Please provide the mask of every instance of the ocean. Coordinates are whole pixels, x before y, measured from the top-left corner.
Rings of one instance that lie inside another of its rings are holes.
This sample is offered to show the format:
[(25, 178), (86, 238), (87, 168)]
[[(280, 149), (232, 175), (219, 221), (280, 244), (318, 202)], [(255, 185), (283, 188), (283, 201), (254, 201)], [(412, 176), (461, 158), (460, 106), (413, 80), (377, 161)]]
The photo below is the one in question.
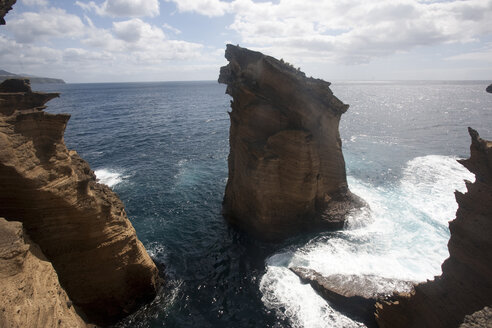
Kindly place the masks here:
[(448, 221), (454, 218), (457, 205), (454, 199), (454, 190), (465, 191), (464, 178), (473, 181), (475, 177), (455, 161), (469, 156), (468, 126), (476, 128), (482, 137), (492, 139), (492, 95), (484, 92), (490, 81), (422, 81), (334, 82), (331, 87), (335, 95), (351, 107), (341, 118), (340, 129), (350, 189), (368, 202), (372, 210), (350, 217), (343, 231), (300, 235), (277, 244), (260, 242), (229, 226), (221, 215), (221, 204), (227, 177), (227, 168), (230, 97), (225, 94), (225, 86), (210, 82), (119, 83), (50, 85), (33, 84), (33, 90), (61, 92), (61, 97), (48, 102), (47, 112), (72, 114), (65, 135), (66, 147), (76, 150), (89, 163), (102, 183), (108, 184), (121, 198), (140, 239), (156, 263), (165, 268), (166, 282), (155, 300), (116, 326), (125, 327), (365, 327), (333, 309), (308, 286), (303, 284), (287, 267), (304, 266), (325, 274), (365, 274), (421, 282), (440, 274), (442, 261), (448, 257), (447, 242), (449, 238)]

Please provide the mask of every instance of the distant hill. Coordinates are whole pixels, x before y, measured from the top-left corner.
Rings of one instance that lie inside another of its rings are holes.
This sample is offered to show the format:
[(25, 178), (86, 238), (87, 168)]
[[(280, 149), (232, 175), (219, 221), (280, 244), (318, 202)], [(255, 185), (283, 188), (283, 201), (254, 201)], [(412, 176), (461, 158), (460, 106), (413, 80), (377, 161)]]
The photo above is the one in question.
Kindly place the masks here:
[(0, 82), (1, 82), (7, 79), (16, 78), (21, 78), (28, 79), (33, 83), (52, 83), (65, 84), (65, 81), (61, 79), (50, 78), (44, 77), (31, 76), (26, 74), (16, 74), (0, 69)]

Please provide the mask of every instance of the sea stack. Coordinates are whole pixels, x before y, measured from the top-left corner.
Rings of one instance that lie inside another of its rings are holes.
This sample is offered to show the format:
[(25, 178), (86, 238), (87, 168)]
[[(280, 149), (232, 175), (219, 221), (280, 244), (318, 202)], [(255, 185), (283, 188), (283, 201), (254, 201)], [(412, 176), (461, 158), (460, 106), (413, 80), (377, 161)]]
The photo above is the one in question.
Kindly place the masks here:
[[(58, 276), (60, 285), (66, 292), (72, 303), (86, 315), (88, 321), (101, 325), (111, 324), (135, 310), (140, 304), (153, 298), (157, 290), (159, 281), (157, 268), (136, 236), (135, 231), (127, 217), (123, 204), (116, 194), (108, 186), (97, 183), (94, 173), (86, 162), (75, 151), (66, 149), (63, 137), (66, 126), (70, 116), (66, 114), (50, 114), (43, 111), (46, 102), (59, 94), (32, 92), (28, 80), (7, 80), (0, 85), (0, 216), (10, 221), (22, 222), (23, 232), (51, 263)], [(10, 300), (1, 300), (3, 305)]]
[(486, 88), (486, 92), (491, 93), (492, 93), (492, 84), (491, 84)]
[[(467, 192), (463, 194), (459, 192), (455, 193), (459, 207), (456, 214), (456, 219), (450, 222), (449, 226), (451, 235), (448, 245), (450, 256), (442, 265), (442, 275), (437, 277), (433, 280), (417, 285), (413, 292), (399, 296), (396, 301), (384, 302), (377, 305), (376, 318), (381, 328), (411, 328), (426, 327), (441, 328), (458, 327), (461, 323), (465, 322), (461, 327), (492, 327), (492, 318), (490, 309), (485, 308), (492, 305), (492, 163), (492, 142), (481, 139), (476, 131), (469, 128), (472, 141), (470, 159), (459, 161), (476, 176), (475, 182), (466, 181)], [(476, 320), (485, 324), (478, 325), (472, 323)]]
[(307, 78), (304, 73), (285, 62), (238, 46), (227, 45), (225, 56), (230, 64), (221, 68), (219, 82), (227, 85), (226, 93), (232, 96), (230, 119), (230, 152), (228, 160), (229, 171), (223, 204), (224, 215), (232, 223), (265, 240), (279, 240), (303, 230), (342, 228), (347, 213), (357, 207), (362, 207), (364, 202), (350, 192), (347, 185), (345, 165), (339, 131), (340, 117), (349, 107), (334, 96), (329, 87), (330, 83), (319, 79)]

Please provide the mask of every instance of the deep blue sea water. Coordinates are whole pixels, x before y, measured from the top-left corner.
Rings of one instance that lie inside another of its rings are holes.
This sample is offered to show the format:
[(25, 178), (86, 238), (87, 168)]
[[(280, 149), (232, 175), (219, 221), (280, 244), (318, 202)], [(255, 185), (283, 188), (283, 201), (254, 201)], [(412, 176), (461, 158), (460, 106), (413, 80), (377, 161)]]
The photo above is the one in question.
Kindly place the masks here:
[(278, 244), (261, 243), (229, 227), (221, 215), (221, 203), (227, 176), (229, 109), (230, 97), (224, 94), (225, 86), (212, 82), (125, 83), (47, 85), (32, 85), (35, 90), (61, 92), (61, 97), (48, 103), (48, 112), (72, 114), (65, 135), (66, 144), (88, 161), (101, 181), (110, 185), (125, 203), (128, 215), (144, 245), (157, 263), (165, 266), (166, 283), (155, 301), (119, 324), (123, 327), (364, 327), (334, 310), (307, 285), (302, 285), (288, 266), (305, 266), (323, 273), (372, 274), (377, 276), (422, 281), (440, 273), (440, 264), (447, 257), (448, 221), (455, 217), (454, 189), (464, 190), (463, 179), (475, 178), (454, 160), (468, 156), (470, 139), (466, 127), (473, 126), (483, 137), (492, 139), (492, 96), (484, 91), (490, 81), (462, 82), (341, 82), (332, 84), (333, 93), (352, 107), (342, 117), (340, 128), (351, 190), (368, 200), (372, 211), (350, 218), (345, 230), (338, 232), (302, 235)]

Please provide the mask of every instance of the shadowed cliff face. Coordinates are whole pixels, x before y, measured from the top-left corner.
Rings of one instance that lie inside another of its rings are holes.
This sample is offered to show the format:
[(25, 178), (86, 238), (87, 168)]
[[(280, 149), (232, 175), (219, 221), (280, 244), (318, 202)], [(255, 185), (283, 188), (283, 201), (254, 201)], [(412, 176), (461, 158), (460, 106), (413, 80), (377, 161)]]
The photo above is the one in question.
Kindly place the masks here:
[(6, 22), (5, 21), (4, 17), (7, 13), (7, 12), (11, 10), (13, 5), (16, 3), (16, 0), (0, 0), (0, 25), (5, 25)]
[(455, 192), (459, 207), (456, 214), (456, 219), (449, 223), (451, 235), (448, 245), (450, 256), (442, 265), (443, 274), (431, 281), (417, 285), (414, 292), (399, 297), (397, 301), (378, 304), (376, 316), (380, 327), (423, 327), (448, 328), (457, 327), (463, 322), (464, 317), (492, 304), (492, 161), (492, 142), (481, 139), (476, 131), (469, 128), (472, 141), (471, 148), (471, 158), (459, 161), (477, 177), (474, 183), (466, 181), (467, 193)]
[(137, 237), (135, 231), (127, 218), (122, 202), (107, 186), (97, 183), (93, 172), (85, 161), (74, 151), (68, 151), (64, 143), (63, 136), (69, 115), (63, 114), (53, 115), (43, 111), (44, 103), (59, 94), (32, 93), (28, 81), (8, 80), (0, 85), (0, 215), (10, 220), (21, 221), (27, 233), (52, 263), (59, 277), (60, 282), (73, 302), (82, 308), (91, 321), (101, 324), (111, 323), (136, 309), (139, 304), (155, 295), (158, 283), (157, 269)]
[(224, 198), (224, 213), (232, 222), (262, 238), (269, 239), (280, 239), (300, 230), (315, 228), (342, 228), (344, 215), (353, 207), (354, 200), (347, 187), (345, 167), (338, 127), (341, 114), (349, 108), (335, 97), (329, 87), (330, 83), (318, 79), (308, 78), (299, 70), (274, 58), (233, 45), (227, 45), (225, 56), (230, 64), (221, 68), (219, 82), (227, 85), (227, 93), (232, 96), (230, 119), (230, 154), (228, 159), (229, 175)]

